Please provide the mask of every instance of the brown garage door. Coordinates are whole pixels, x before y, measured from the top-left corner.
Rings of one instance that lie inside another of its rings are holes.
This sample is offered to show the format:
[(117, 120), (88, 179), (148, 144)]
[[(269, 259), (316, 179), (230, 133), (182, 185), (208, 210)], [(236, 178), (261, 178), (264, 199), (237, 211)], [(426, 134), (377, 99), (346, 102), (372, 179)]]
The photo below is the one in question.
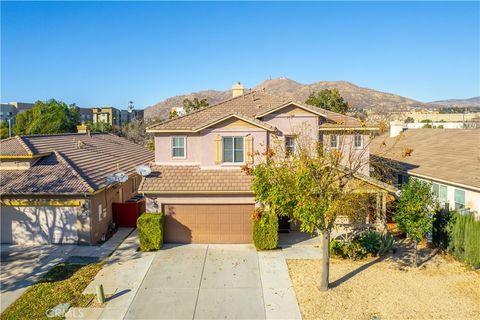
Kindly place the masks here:
[(164, 235), (165, 242), (184, 243), (252, 243), (252, 230), (251, 215), (254, 209), (254, 204), (231, 204), (225, 205), (215, 204), (216, 205), (195, 204), (167, 205), (164, 205), (165, 218)]

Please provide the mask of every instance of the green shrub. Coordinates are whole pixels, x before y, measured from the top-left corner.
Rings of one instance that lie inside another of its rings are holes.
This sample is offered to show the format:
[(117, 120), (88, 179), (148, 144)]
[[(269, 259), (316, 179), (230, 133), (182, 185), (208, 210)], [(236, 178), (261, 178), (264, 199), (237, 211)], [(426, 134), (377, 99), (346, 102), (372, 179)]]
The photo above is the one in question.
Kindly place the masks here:
[(140, 243), (140, 249), (143, 251), (152, 251), (159, 250), (163, 243), (163, 233), (164, 213), (143, 213), (137, 220), (138, 235)]
[(253, 240), (255, 247), (259, 250), (265, 250), (276, 249), (278, 245), (278, 216), (266, 214), (262, 212), (257, 211), (253, 218)]
[(480, 267), (480, 221), (475, 220), (475, 217), (471, 214), (461, 214), (457, 212), (454, 212), (451, 217), (448, 228), (449, 232), (450, 242), (448, 246), (448, 250), (459, 259), (470, 265), (477, 268)]
[(336, 240), (332, 240), (330, 244), (330, 250), (331, 254), (345, 259), (349, 259), (356, 260), (364, 258), (368, 253), (363, 247), (360, 242), (358, 238), (357, 239), (342, 241)]
[(448, 210), (444, 209), (439, 209), (433, 217), (432, 226), (432, 242), (434, 245), (443, 249), (447, 249), (449, 242), (448, 225), (450, 220), (451, 214)]
[(381, 236), (381, 244), (380, 248), (378, 252), (378, 255), (382, 256), (388, 254), (393, 253), (397, 250), (396, 249), (395, 241), (393, 236), (389, 234), (386, 234)]
[(352, 260), (362, 259), (369, 255), (375, 256), (389, 254), (395, 250), (395, 242), (393, 236), (389, 235), (381, 235), (380, 233), (373, 231), (369, 231), (361, 236), (354, 238), (351, 240), (332, 240), (330, 243), (330, 254), (346, 259), (354, 259)]
[(377, 255), (380, 249), (382, 244), (381, 240), (381, 236), (378, 232), (372, 231), (368, 231), (367, 233), (360, 238), (360, 243), (365, 250), (370, 254), (375, 255)]

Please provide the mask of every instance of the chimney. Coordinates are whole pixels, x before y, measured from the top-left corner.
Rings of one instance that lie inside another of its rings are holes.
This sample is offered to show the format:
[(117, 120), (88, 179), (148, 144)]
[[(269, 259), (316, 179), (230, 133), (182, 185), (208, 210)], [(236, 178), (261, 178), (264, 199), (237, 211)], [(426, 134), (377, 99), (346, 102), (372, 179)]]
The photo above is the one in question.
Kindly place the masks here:
[(89, 129), (88, 125), (86, 125), (83, 121), (81, 125), (77, 125), (77, 132), (80, 133), (89, 133)]
[(239, 81), (232, 86), (232, 97), (236, 97), (240, 96), (244, 94), (244, 88)]
[(390, 137), (395, 137), (399, 135), (404, 131), (406, 130), (406, 128), (402, 122), (398, 121), (394, 121), (390, 122)]

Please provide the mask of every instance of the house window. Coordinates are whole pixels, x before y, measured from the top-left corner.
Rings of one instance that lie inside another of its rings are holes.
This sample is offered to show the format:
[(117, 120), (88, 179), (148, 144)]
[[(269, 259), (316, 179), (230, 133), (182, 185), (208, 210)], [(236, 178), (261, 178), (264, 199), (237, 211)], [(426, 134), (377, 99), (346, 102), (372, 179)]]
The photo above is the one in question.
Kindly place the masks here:
[(460, 209), (465, 208), (465, 191), (459, 189), (455, 189), (454, 191), (455, 205), (455, 209)]
[(355, 148), (362, 148), (363, 146), (363, 136), (360, 134), (355, 134), (354, 137), (354, 144)]
[(228, 163), (244, 163), (244, 137), (223, 137), (223, 162)]
[(333, 148), (338, 148), (339, 144), (339, 136), (334, 134), (335, 135), (330, 135), (330, 147)]
[(136, 193), (137, 189), (137, 177), (132, 177), (131, 188), (131, 193)]
[(186, 137), (172, 137), (172, 157), (175, 158), (185, 158), (186, 150)]
[(410, 178), (406, 175), (400, 174), (398, 174), (397, 178), (397, 182), (398, 186), (403, 186), (403, 185), (408, 183), (409, 179)]
[(285, 150), (286, 156), (288, 156), (294, 154), (295, 150), (295, 138), (292, 136), (285, 136)]
[(432, 183), (432, 191), (437, 200), (443, 203), (447, 203), (448, 201), (448, 188), (447, 186), (435, 183)]

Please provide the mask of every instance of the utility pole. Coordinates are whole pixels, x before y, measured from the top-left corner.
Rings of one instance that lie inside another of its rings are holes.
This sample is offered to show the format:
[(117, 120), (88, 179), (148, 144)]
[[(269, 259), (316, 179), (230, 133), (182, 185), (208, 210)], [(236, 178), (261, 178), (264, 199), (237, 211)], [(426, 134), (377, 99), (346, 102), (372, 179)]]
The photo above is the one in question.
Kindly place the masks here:
[(12, 136), (12, 130), (11, 123), (12, 117), (10, 117), (6, 120), (8, 121), (9, 129), (9, 138), (13, 137)]

